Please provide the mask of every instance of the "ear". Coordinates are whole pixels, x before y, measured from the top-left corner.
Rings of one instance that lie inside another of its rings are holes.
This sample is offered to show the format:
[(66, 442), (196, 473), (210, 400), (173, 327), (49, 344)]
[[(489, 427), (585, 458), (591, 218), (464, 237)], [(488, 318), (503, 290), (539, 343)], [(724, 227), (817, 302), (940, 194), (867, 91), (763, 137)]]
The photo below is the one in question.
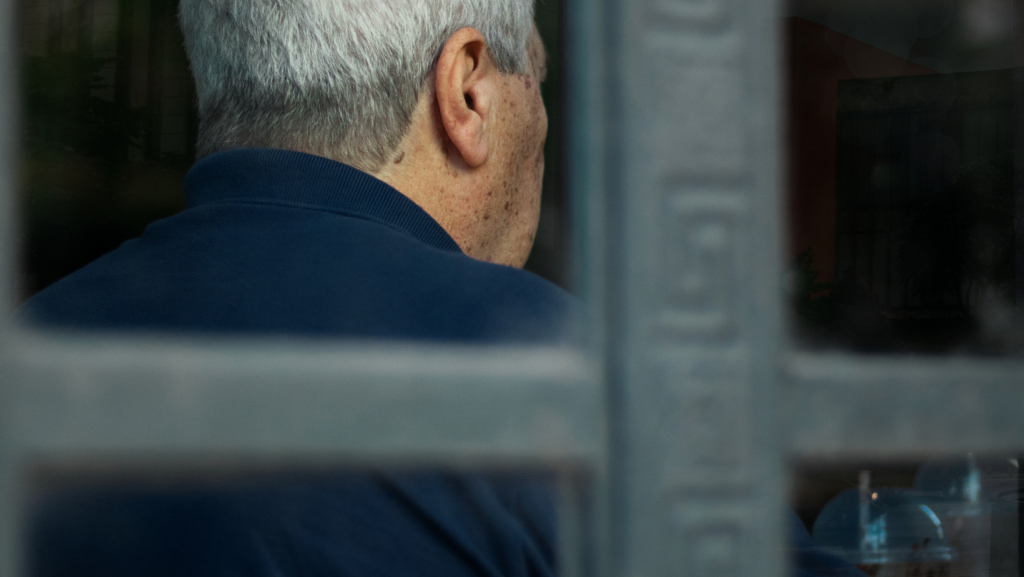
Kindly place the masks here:
[(448, 137), (469, 167), (478, 168), (486, 162), (489, 154), (488, 130), (491, 126), (495, 100), (495, 78), (499, 74), (490, 57), (484, 37), (479, 31), (471, 28), (462, 28), (453, 35), (444, 46), (438, 60), (436, 71), (436, 94), (441, 120)]

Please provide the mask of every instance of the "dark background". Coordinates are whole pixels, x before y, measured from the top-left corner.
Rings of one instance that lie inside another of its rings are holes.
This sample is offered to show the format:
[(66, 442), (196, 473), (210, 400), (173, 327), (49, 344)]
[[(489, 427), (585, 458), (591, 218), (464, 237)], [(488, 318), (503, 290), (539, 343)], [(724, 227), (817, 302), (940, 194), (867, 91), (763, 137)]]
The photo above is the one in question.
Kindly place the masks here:
[(1014, 122), (1024, 98), (1024, 13), (1020, 0), (791, 0), (782, 27), (786, 41), (788, 150), (789, 286), (794, 335), (801, 346), (814, 349), (843, 349), (869, 353), (1024, 355), (1024, 316), (1019, 309), (1024, 299), (1024, 231), (1014, 224), (1024, 221), (1024, 125)]

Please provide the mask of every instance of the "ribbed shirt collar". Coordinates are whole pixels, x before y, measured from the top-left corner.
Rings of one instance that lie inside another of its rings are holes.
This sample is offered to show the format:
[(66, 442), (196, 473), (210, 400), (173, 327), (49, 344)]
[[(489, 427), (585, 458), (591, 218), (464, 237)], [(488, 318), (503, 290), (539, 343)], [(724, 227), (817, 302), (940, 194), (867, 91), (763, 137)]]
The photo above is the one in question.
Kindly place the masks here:
[(194, 165), (185, 178), (185, 190), (189, 207), (225, 203), (247, 203), (272, 204), (318, 210), (369, 220), (401, 231), (435, 248), (460, 253), (460, 248), (441, 226), (421, 208), (395, 189), (382, 181), (347, 165), (318, 156), (293, 151), (270, 149), (233, 149), (207, 156)]

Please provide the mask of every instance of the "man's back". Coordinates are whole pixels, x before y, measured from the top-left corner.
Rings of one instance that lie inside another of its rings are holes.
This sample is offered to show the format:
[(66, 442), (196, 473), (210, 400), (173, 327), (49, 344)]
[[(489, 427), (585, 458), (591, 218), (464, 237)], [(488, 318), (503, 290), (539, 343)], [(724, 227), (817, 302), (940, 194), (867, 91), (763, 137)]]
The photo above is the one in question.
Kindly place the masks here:
[(467, 257), (440, 226), (411, 201), (381, 181), (335, 161), (296, 152), (250, 148), (220, 153), (198, 162), (185, 181), (190, 207), (181, 214), (150, 225), (142, 236), (53, 285), (29, 301), (21, 313), (42, 324), (68, 327), (136, 330), (280, 333), (368, 338), (425, 339), (470, 342), (564, 343), (570, 331), (571, 298), (548, 282), (517, 269), (482, 262)]
[[(43, 325), (87, 329), (321, 335), (334, 337), (424, 339), (479, 343), (562, 343), (569, 333), (571, 298), (548, 282), (517, 269), (481, 262), (465, 256), (442, 228), (407, 198), (374, 178), (334, 161), (296, 152), (249, 149), (219, 153), (200, 161), (187, 178), (188, 210), (152, 225), (138, 238), (41, 292), (24, 306), (20, 314)], [(376, 472), (309, 479), (282, 477), (213, 488), (180, 487), (158, 492), (116, 487), (56, 494), (35, 508), (29, 562), (37, 576), (220, 575), (366, 575), (525, 576), (553, 574), (554, 514), (549, 485), (542, 476), (497, 479), (465, 474), (391, 474)]]

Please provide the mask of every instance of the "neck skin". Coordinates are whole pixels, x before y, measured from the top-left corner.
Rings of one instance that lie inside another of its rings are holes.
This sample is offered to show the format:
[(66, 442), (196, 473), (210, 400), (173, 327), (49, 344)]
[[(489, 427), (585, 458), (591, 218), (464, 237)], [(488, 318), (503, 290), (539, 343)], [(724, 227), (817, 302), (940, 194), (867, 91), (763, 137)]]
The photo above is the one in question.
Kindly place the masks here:
[(544, 143), (548, 120), (539, 91), (544, 56), (543, 47), (535, 32), (530, 59), (537, 63), (527, 75), (502, 75), (492, 62), (483, 37), (473, 28), (457, 31), (447, 43), (419, 101), (408, 132), (388, 162), (373, 174), (411, 199), (440, 224), (469, 257), (522, 268), (530, 254), (539, 221)]
[(494, 177), (489, 171), (475, 170), (468, 165), (451, 142), (445, 130), (432, 90), (421, 98), (409, 131), (387, 164), (373, 175), (390, 185), (412, 200), (440, 224), (467, 255), (485, 261), (516, 265), (521, 263), (503, 262), (509, 255), (502, 255), (502, 239), (490, 222), (496, 216), (492, 214), (481, 214), (481, 191), (489, 191)]

